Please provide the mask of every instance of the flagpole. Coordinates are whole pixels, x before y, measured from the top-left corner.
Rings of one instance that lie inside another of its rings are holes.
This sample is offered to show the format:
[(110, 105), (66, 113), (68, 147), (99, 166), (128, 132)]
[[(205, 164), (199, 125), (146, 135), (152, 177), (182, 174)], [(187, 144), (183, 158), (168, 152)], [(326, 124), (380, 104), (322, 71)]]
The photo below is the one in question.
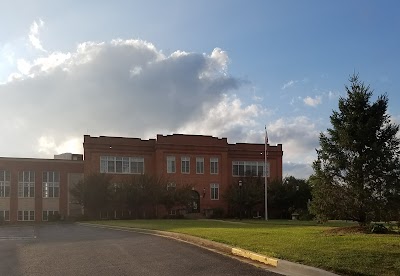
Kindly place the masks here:
[(265, 126), (265, 150), (264, 154), (265, 160), (265, 173), (264, 177), (265, 183), (265, 220), (268, 221), (268, 208), (267, 189), (268, 191), (267, 187), (268, 183), (267, 176), (268, 176), (267, 171), (267, 160), (268, 150), (267, 152), (268, 137), (266, 125)]

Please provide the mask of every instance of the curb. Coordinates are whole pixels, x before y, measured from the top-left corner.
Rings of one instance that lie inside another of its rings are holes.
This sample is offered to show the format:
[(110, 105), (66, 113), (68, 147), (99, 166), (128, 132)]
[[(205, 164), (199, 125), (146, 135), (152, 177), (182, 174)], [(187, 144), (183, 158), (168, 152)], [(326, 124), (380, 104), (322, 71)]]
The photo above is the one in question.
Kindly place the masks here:
[(170, 238), (180, 241), (186, 242), (219, 253), (231, 256), (237, 256), (263, 264), (268, 266), (267, 270), (280, 274), (288, 276), (337, 276), (339, 275), (321, 269), (292, 262), (267, 256), (239, 248), (232, 247), (228, 245), (185, 234), (156, 230), (118, 226), (104, 225), (88, 223), (76, 222), (76, 224), (93, 227), (111, 229), (123, 231), (140, 233)]
[(246, 250), (238, 248), (232, 248), (231, 253), (232, 251), (232, 254), (246, 258), (263, 263), (270, 266), (277, 267), (278, 265), (278, 259), (273, 258), (256, 253)]

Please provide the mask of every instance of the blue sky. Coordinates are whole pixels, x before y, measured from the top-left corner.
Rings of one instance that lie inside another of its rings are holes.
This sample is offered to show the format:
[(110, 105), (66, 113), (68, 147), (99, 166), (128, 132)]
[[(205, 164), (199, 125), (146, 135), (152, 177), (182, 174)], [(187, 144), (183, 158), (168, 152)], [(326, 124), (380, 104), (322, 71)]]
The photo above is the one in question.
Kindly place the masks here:
[(157, 133), (193, 133), (227, 137), (229, 142), (263, 142), (264, 124), (268, 126), (270, 144), (282, 143), (284, 151), (284, 174), (307, 178), (312, 172), (310, 165), (315, 158), (315, 149), (318, 145), (318, 134), (330, 126), (329, 117), (337, 105), (338, 98), (345, 95), (344, 86), (353, 72), (358, 72), (361, 79), (375, 90), (374, 97), (387, 92), (389, 99), (389, 113), (396, 122), (400, 121), (398, 84), (400, 53), (400, 18), (397, 14), (400, 4), (395, 1), (232, 1), (6, 1), (0, 11), (0, 84), (1, 102), (3, 134), (0, 138), (0, 156), (52, 157), (55, 153), (67, 151), (80, 152), (83, 134), (129, 136), (153, 139)]

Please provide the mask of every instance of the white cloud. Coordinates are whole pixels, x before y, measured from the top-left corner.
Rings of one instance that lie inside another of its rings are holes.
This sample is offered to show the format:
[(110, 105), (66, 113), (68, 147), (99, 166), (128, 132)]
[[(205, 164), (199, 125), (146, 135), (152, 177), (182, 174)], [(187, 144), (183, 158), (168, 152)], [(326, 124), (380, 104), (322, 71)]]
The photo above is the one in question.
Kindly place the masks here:
[(284, 84), (281, 88), (283, 90), (284, 90), (290, 87), (294, 86), (294, 84), (298, 82), (297, 80), (293, 81), (295, 80), (290, 80), (290, 81)]
[(309, 96), (307, 96), (307, 97), (303, 99), (303, 101), (306, 105), (314, 107), (322, 103), (322, 98), (321, 96), (317, 96), (314, 98), (313, 98)]
[(283, 144), (284, 156), (284, 162), (304, 163), (311, 164), (314, 160), (316, 156), (314, 150), (318, 147), (319, 141), (318, 139), (319, 133), (315, 124), (308, 117), (303, 116), (292, 118), (281, 118), (272, 123), (267, 126), (269, 135), (271, 141), (276, 141)]
[[(215, 48), (212, 52), (209, 59), (206, 59), (206, 66), (203, 71), (200, 75), (199, 77), (202, 78), (212, 78), (216, 77), (218, 78), (221, 74), (225, 76), (227, 76), (227, 71), (229, 62), (229, 58), (226, 52), (222, 50), (219, 48)], [(208, 55), (204, 54), (202, 55), (206, 56)]]
[(83, 134), (154, 138), (157, 133), (172, 133), (186, 130), (197, 134), (200, 130), (205, 134), (222, 136), (236, 131), (239, 141), (248, 134), (240, 126), (248, 126), (247, 130), (256, 124), (255, 119), (264, 112), (260, 106), (252, 104), (244, 105), (234, 94), (242, 82), (228, 74), (228, 55), (218, 47), (209, 54), (177, 52), (167, 57), (152, 44), (141, 40), (114, 40), (108, 43), (87, 42), (78, 45), (76, 50), (69, 53), (55, 52), (34, 60), (20, 59), (18, 67), (20, 71), (11, 74), (8, 82), (0, 85), (0, 92), (8, 101), (0, 101), (0, 108), (4, 114), (10, 114), (0, 119), (3, 129), (0, 146), (1, 155), (15, 156), (48, 157), (65, 150), (73, 152), (82, 148)]
[(25, 60), (23, 59), (18, 59), (17, 62), (17, 68), (21, 74), (25, 75), (29, 75), (30, 70), (31, 68), (31, 64)]
[(182, 127), (178, 129), (178, 133), (192, 133), (208, 135), (212, 135), (220, 137), (229, 137), (228, 143), (240, 142), (257, 142), (259, 137), (259, 132), (253, 130), (259, 128), (256, 119), (261, 116), (267, 114), (267, 111), (260, 106), (255, 104), (244, 106), (241, 100), (235, 95), (230, 96), (225, 93), (218, 104), (211, 106), (204, 105), (203, 110), (203, 116), (187, 123)]
[(328, 96), (329, 100), (338, 99), (340, 95), (340, 93), (336, 91), (337, 92), (333, 91), (329, 91), (328, 94)]
[(31, 44), (34, 48), (41, 51), (46, 52), (46, 51), (43, 47), (41, 42), (39, 38), (39, 29), (43, 28), (44, 24), (44, 20), (43, 22), (40, 18), (37, 23), (36, 19), (31, 25), (28, 37)]

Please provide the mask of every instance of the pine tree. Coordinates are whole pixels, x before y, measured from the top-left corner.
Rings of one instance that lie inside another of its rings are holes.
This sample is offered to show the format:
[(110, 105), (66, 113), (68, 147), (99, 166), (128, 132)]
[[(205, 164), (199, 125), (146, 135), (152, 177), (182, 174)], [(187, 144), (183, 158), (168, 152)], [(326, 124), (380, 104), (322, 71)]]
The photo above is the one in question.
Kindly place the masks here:
[(379, 96), (376, 101), (371, 103), (372, 92), (370, 87), (359, 81), (358, 75), (354, 74), (350, 78), (350, 87), (346, 86), (347, 98), (339, 98), (339, 111), (334, 111), (330, 118), (332, 128), (327, 129), (326, 133), (320, 133), (320, 147), (317, 151), (317, 160), (313, 162), (314, 175), (309, 178), (313, 186), (313, 199), (310, 210), (321, 219), (336, 218), (356, 220), (363, 226), (373, 220), (399, 219), (400, 186), (399, 182), (400, 170), (400, 140), (396, 136), (400, 127), (392, 122), (387, 112), (388, 104), (388, 98), (386, 94)]

